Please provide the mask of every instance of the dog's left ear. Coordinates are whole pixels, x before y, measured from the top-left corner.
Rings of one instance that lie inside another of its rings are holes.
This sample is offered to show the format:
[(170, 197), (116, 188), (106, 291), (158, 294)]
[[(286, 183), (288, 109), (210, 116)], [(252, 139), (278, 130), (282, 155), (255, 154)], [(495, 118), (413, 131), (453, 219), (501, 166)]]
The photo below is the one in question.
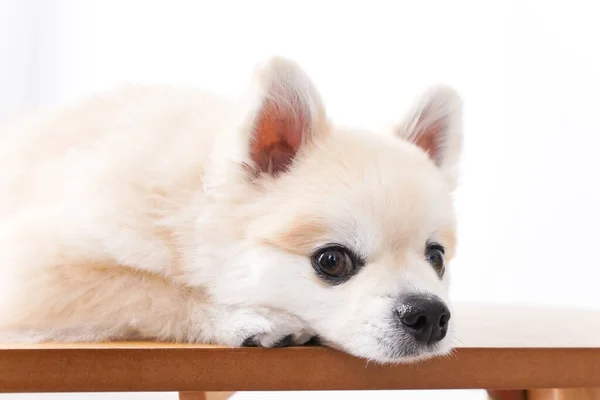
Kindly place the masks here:
[(427, 153), (432, 160), (454, 185), (456, 180), (456, 173), (462, 148), (462, 102), (458, 94), (453, 88), (446, 86), (436, 86), (431, 88), (424, 93), (403, 123), (396, 127), (396, 134), (401, 137), (413, 143)]
[(299, 153), (320, 136), (326, 134), (328, 130), (325, 110), (319, 93), (308, 75), (293, 61), (276, 56), (257, 68), (254, 74), (250, 95), (250, 105), (242, 128), (244, 137), (248, 144), (248, 151), (251, 165), (256, 172), (275, 176), (288, 170)]

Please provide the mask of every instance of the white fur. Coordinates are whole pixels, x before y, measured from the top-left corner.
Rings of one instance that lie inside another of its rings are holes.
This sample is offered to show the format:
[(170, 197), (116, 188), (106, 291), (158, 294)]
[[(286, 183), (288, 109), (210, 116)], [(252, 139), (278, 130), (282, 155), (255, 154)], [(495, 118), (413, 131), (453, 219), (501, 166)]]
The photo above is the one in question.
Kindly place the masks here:
[[(25, 116), (0, 126), (0, 339), (28, 341), (66, 341), (144, 338), (240, 346), (247, 337), (256, 336), (262, 345), (270, 346), (290, 333), (301, 344), (316, 333), (330, 345), (362, 357), (380, 361), (405, 361), (441, 354), (451, 349), (452, 332), (435, 348), (408, 356), (402, 354), (403, 333), (393, 329), (389, 313), (400, 295), (416, 291), (436, 294), (447, 301), (448, 278), (440, 279), (422, 256), (426, 240), (442, 241), (455, 230), (451, 199), (460, 146), (460, 109), (457, 96), (449, 90), (434, 91), (398, 129), (397, 134), (385, 136), (336, 127), (328, 122), (320, 96), (305, 73), (291, 61), (275, 58), (258, 69), (245, 97), (235, 102), (195, 90), (133, 86), (87, 100), (71, 108)], [(292, 93), (300, 103), (310, 131), (290, 170), (278, 177), (248, 172), (254, 167), (248, 151), (254, 125), (266, 97), (285, 107)], [(311, 249), (330, 242), (343, 243), (368, 259), (367, 265), (346, 283), (333, 287), (320, 280), (313, 271), (307, 250), (286, 247), (302, 236)], [(435, 163), (410, 140), (418, 124), (430, 119), (447, 121), (441, 134), (448, 150)]]

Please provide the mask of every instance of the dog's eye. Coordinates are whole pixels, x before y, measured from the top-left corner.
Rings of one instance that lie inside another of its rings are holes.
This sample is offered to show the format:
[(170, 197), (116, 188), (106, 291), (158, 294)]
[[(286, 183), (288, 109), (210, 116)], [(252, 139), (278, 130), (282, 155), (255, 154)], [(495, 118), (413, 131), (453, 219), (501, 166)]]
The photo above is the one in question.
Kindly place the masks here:
[(356, 265), (355, 258), (350, 251), (342, 246), (336, 246), (338, 245), (324, 248), (317, 251), (313, 256), (313, 265), (318, 274), (323, 278), (334, 284), (341, 283), (349, 278), (356, 270)]
[(332, 250), (327, 250), (319, 254), (317, 261), (319, 267), (322, 272), (329, 276), (338, 278), (346, 275), (352, 271), (352, 261), (349, 255), (341, 249), (330, 249)]
[(444, 274), (445, 270), (445, 261), (444, 256), (445, 252), (444, 247), (437, 243), (428, 243), (426, 249), (425, 255), (427, 260), (438, 274), (441, 278)]

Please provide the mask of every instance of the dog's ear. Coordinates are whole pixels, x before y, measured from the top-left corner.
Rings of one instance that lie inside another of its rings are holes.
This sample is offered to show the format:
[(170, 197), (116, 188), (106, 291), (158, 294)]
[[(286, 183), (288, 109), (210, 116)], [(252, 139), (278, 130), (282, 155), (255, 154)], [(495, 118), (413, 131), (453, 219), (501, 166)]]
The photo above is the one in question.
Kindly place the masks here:
[(454, 184), (456, 179), (456, 172), (462, 148), (462, 102), (457, 92), (452, 88), (440, 85), (428, 89), (417, 102), (403, 123), (396, 127), (396, 134), (416, 145), (426, 152), (433, 161), (446, 175)]
[(256, 172), (277, 175), (288, 170), (297, 155), (316, 138), (327, 133), (327, 119), (321, 98), (310, 78), (295, 62), (282, 58), (273, 58), (256, 69), (254, 74), (245, 121), (242, 127), (244, 137), (249, 141), (248, 146), (250, 163)]

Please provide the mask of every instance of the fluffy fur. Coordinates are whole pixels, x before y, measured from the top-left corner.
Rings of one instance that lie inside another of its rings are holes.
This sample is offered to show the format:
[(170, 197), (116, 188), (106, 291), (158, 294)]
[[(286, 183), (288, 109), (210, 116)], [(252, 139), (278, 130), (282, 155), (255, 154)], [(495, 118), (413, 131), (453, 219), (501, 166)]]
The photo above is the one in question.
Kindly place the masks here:
[[(448, 273), (440, 278), (423, 256), (426, 242), (433, 240), (446, 247), (446, 261), (453, 257), (455, 223), (451, 201), (461, 144), (460, 101), (453, 89), (433, 87), (387, 136), (335, 126), (329, 121), (319, 94), (306, 74), (292, 61), (276, 58), (258, 67), (244, 98), (233, 101), (195, 90), (134, 86), (85, 101), (72, 108), (26, 115), (0, 126), (0, 340), (39, 341), (89, 341), (143, 338), (240, 346), (251, 336), (262, 346), (273, 346), (290, 334), (297, 345), (317, 334), (325, 343), (358, 356), (382, 362), (422, 359), (451, 350), (452, 319), (447, 337), (433, 347), (418, 347), (394, 321), (392, 311), (401, 297), (414, 292), (434, 294), (447, 301)], [(316, 248), (328, 243), (342, 243), (366, 259), (366, 265), (347, 282), (332, 287), (315, 274), (310, 258)]]

